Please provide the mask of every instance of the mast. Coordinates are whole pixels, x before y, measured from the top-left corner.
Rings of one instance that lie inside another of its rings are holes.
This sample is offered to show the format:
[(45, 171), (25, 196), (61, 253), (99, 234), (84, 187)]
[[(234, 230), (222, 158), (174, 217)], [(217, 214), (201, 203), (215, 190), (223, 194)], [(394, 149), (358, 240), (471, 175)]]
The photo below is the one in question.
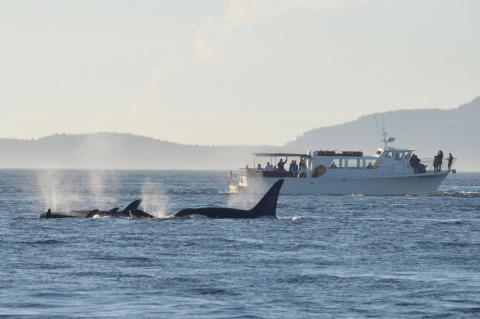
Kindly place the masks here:
[(382, 135), (381, 133), (382, 137), (381, 142), (385, 143), (384, 144), (384, 149), (390, 149), (389, 143), (393, 143), (395, 141), (395, 137), (389, 137), (386, 131), (386, 128), (384, 119), (383, 118)]

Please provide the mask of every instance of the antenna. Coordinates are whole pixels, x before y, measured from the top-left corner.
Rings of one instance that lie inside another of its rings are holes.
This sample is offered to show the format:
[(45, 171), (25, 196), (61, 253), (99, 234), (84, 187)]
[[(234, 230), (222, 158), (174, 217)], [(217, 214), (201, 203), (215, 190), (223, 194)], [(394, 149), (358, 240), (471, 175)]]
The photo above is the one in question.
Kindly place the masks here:
[(382, 126), (381, 130), (378, 121), (377, 114), (374, 114), (374, 117), (377, 130), (380, 137), (381, 138), (380, 141), (384, 143), (384, 149), (388, 149), (389, 148), (388, 143), (391, 143), (395, 141), (395, 138), (393, 137), (389, 137), (386, 131), (386, 127), (385, 120), (384, 112), (382, 112)]
[(388, 149), (391, 148), (387, 145), (390, 143), (394, 142), (395, 140), (395, 138), (393, 137), (389, 137), (386, 131), (385, 117), (383, 112), (382, 114), (382, 118), (383, 122), (382, 131), (381, 135), (382, 137), (381, 141), (384, 143), (384, 149)]

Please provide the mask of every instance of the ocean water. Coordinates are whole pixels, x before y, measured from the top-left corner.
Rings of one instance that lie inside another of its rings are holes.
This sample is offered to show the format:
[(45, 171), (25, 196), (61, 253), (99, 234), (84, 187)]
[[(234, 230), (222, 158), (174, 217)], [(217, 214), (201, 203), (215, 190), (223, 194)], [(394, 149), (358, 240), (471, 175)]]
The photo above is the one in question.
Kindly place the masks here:
[(239, 198), (226, 192), (228, 172), (160, 171), (52, 171), (2, 170), (0, 177), (0, 317), (62, 318), (67, 317), (90, 318), (94, 317), (231, 318), (480, 318), (480, 174), (459, 174), (448, 177), (438, 193), (427, 196), (280, 196), (278, 208), (279, 219), (239, 220), (212, 220), (203, 218), (140, 220), (110, 219), (37, 219), (49, 206), (58, 210), (123, 207), (138, 196), (145, 199), (145, 208), (160, 217), (170, 215), (182, 208), (209, 205), (232, 205), (246, 207), (254, 204), (257, 198)]

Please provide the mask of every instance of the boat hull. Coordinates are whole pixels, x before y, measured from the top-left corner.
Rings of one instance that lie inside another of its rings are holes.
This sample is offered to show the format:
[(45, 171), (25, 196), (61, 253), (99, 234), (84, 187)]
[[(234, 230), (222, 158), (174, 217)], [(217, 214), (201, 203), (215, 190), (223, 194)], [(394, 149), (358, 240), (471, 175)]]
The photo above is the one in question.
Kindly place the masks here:
[[(333, 177), (323, 176), (316, 178), (286, 178), (280, 194), (337, 194), (392, 195), (419, 195), (435, 193), (448, 174), (447, 172), (431, 173), (397, 176), (379, 177)], [(237, 191), (254, 193), (263, 192), (276, 182), (280, 178), (272, 178), (249, 176), (246, 184), (237, 184)]]

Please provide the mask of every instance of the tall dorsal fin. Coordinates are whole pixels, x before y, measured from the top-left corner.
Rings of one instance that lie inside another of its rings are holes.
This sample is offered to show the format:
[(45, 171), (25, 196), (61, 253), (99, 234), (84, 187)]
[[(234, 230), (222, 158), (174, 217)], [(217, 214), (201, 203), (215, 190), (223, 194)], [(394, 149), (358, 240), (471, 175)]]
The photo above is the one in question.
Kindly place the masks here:
[(124, 212), (133, 211), (137, 210), (142, 200), (140, 199), (136, 199), (138, 200), (135, 200), (128, 205), (123, 211)]
[(269, 190), (257, 204), (254, 208), (251, 209), (251, 212), (257, 215), (276, 216), (276, 211), (278, 198), (280, 190), (285, 180), (281, 179), (276, 182), (273, 185)]

